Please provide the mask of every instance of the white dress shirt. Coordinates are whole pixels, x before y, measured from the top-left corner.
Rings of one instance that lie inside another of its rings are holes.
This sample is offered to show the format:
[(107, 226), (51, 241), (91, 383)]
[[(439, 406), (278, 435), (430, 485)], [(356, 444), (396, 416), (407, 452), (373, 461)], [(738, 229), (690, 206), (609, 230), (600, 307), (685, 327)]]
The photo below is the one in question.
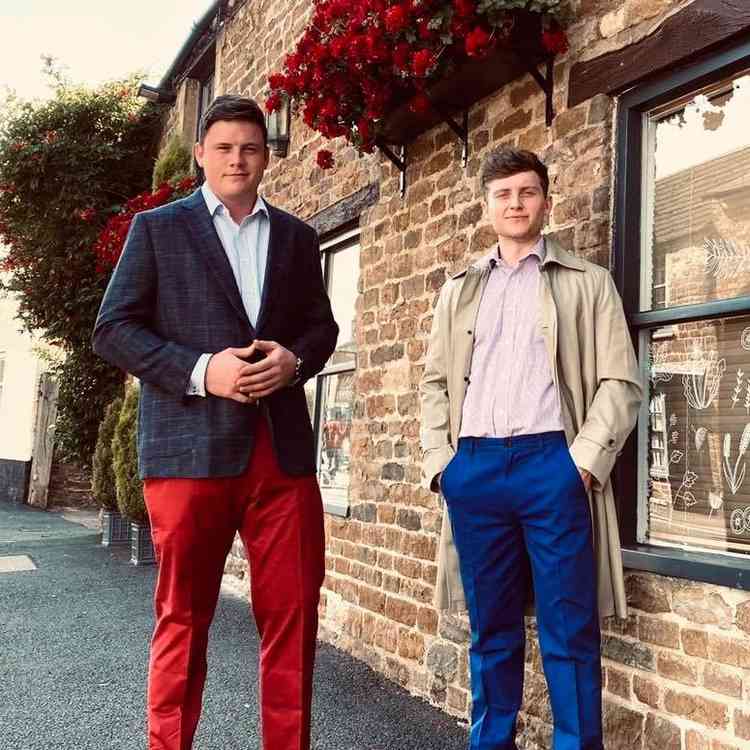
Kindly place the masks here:
[[(262, 198), (258, 196), (252, 212), (238, 225), (232, 218), (229, 211), (206, 183), (200, 187), (214, 225), (233, 272), (245, 310), (252, 325), (256, 326), (261, 303), (269, 248), (270, 224), (268, 209)], [(187, 391), (189, 395), (205, 396), (205, 375), (211, 353), (203, 353), (193, 369)]]

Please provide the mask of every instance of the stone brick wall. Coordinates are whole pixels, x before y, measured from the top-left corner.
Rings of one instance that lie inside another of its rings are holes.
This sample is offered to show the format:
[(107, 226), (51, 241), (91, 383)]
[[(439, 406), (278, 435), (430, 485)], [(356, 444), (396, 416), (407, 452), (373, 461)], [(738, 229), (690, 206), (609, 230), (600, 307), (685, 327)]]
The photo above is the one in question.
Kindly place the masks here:
[[(263, 185), (266, 198), (306, 219), (366, 186), (379, 182), (381, 199), (361, 215), (361, 269), (356, 316), (358, 363), (354, 420), (352, 426), (351, 513), (349, 519), (327, 517), (327, 573), (321, 604), (321, 637), (358, 657), (414, 693), (458, 717), (467, 717), (470, 696), (467, 658), (468, 626), (466, 617), (437, 613), (432, 605), (436, 574), (436, 551), (442, 511), (437, 496), (420, 488), (419, 407), (417, 395), (436, 296), (446, 277), (485, 252), (495, 239), (485, 223), (477, 177), (483, 155), (501, 142), (537, 150), (550, 167), (553, 204), (551, 232), (579, 255), (608, 267), (610, 259), (613, 158), (613, 101), (602, 94), (572, 109), (565, 108), (570, 65), (638, 40), (685, 0), (573, 0), (577, 20), (569, 30), (572, 52), (556, 66), (555, 80), (556, 119), (549, 129), (544, 122), (544, 98), (532, 78), (524, 77), (475, 105), (470, 112), (470, 158), (466, 170), (460, 164), (460, 146), (447, 126), (436, 127), (409, 146), (408, 193), (401, 199), (396, 169), (380, 154), (359, 158), (345, 143), (327, 142), (295, 120), (289, 158), (273, 160)], [(626, 623), (608, 622), (604, 638), (608, 748), (737, 750), (750, 744), (750, 712), (742, 706), (750, 696), (750, 647), (743, 639), (750, 628), (750, 596), (741, 592), (638, 573), (627, 578), (633, 611)], [(240, 5), (217, 39), (217, 93), (234, 92), (264, 98), (266, 74), (278, 68), (308, 20), (310, 7), (308, 0), (250, 1)], [(534, 632), (530, 621), (525, 710), (521, 718), (523, 749), (550, 748), (550, 716)], [(324, 145), (335, 152), (338, 167), (324, 173), (315, 164), (315, 152)], [(244, 567), (241, 550), (236, 547), (228, 568), (242, 575)]]

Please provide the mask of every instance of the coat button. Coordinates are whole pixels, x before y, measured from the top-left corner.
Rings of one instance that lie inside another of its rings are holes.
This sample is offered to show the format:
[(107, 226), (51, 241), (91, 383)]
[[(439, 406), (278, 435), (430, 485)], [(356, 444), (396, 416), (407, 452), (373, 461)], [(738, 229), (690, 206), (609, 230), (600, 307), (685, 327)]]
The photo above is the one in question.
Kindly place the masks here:
[(469, 378), (470, 377), (466, 376), (465, 375), (464, 380), (467, 384), (468, 383), (470, 382)]
[(468, 330), (467, 333), (468, 335), (472, 335), (473, 331), (472, 333), (472, 330)]

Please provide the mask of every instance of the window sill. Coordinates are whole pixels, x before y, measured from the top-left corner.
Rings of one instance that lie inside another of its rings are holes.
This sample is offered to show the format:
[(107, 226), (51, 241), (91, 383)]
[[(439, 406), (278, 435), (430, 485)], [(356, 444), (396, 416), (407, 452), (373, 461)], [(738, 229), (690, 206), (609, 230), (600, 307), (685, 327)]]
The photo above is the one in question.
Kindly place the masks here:
[(325, 513), (341, 517), (347, 517), (349, 513), (349, 504), (348, 499), (339, 500), (335, 499), (327, 499), (323, 496), (323, 508)]
[(626, 569), (651, 572), (662, 575), (744, 590), (750, 590), (750, 558), (746, 560), (709, 553), (691, 552), (649, 545), (633, 545), (622, 548), (623, 564)]

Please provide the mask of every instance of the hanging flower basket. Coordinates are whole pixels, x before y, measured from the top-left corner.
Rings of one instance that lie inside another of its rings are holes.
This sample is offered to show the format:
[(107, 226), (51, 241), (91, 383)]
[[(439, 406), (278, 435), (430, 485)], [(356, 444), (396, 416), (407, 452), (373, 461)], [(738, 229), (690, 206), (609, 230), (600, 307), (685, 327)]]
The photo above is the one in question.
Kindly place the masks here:
[[(409, 122), (439, 121), (441, 106), (466, 107), (466, 91), (474, 91), (467, 98), (477, 100), (527, 69), (524, 62), (516, 57), (526, 55), (532, 64), (568, 50), (559, 15), (561, 0), (316, 0), (312, 19), (294, 51), (286, 57), (283, 70), (268, 77), (271, 91), (265, 105), (269, 112), (280, 108), (283, 97), (288, 97), (307, 125), (328, 138), (344, 137), (361, 152), (370, 153), (380, 142), (405, 143), (404, 129), (389, 117), (399, 111), (415, 116)], [(462, 85), (449, 87), (448, 94), (463, 101), (440, 101), (440, 83), (459, 73)], [(497, 70), (488, 75), (489, 60), (505, 59), (499, 80)], [(317, 161), (323, 169), (333, 165), (327, 153)]]

